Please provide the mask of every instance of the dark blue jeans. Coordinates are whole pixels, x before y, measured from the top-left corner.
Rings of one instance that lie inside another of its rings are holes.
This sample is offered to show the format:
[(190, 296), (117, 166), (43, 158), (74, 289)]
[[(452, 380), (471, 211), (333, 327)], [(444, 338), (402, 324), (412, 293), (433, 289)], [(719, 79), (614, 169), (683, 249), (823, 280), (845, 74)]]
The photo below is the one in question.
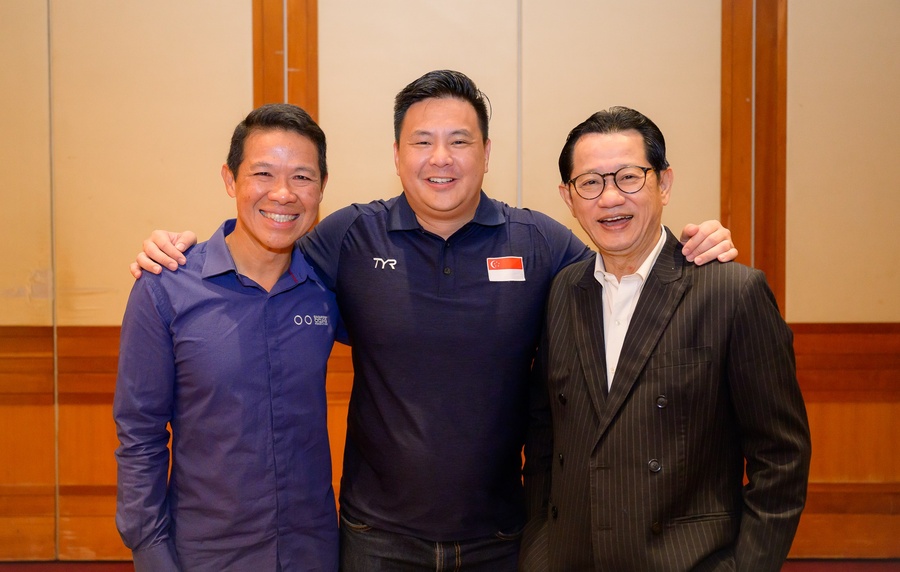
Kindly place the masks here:
[(453, 571), (516, 572), (521, 531), (508, 534), (499, 532), (489, 537), (462, 541), (435, 542), (377, 529), (356, 521), (342, 513), (340, 531), (340, 568), (342, 572), (376, 572), (380, 571), (403, 572), (434, 571), (438, 572)]

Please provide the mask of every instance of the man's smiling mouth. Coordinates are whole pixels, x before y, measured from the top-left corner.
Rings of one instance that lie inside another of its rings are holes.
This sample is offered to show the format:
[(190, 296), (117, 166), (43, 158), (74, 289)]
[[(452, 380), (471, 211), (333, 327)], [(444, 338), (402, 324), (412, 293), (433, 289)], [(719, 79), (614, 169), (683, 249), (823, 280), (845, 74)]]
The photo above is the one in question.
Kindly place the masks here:
[(299, 214), (285, 214), (271, 213), (264, 211), (260, 210), (259, 212), (265, 217), (270, 219), (276, 222), (282, 223), (289, 222), (295, 220), (299, 218)]

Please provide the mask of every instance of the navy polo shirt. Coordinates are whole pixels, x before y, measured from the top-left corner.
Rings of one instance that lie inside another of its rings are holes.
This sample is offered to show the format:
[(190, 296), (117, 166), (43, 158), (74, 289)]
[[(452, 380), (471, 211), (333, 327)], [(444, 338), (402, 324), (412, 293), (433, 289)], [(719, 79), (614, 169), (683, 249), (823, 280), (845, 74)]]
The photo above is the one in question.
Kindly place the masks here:
[(528, 378), (551, 280), (564, 266), (593, 254), (565, 227), (542, 213), (511, 207), (482, 195), (474, 219), (446, 240), (422, 229), (404, 195), (385, 201), (353, 205), (333, 213), (301, 240), (301, 247), (321, 278), (334, 290), (350, 337), (355, 375), (349, 408), (348, 427), (340, 501), (343, 510), (356, 519), (377, 528), (437, 541), (477, 538), (517, 528), (524, 522), (521, 454), (527, 417)]

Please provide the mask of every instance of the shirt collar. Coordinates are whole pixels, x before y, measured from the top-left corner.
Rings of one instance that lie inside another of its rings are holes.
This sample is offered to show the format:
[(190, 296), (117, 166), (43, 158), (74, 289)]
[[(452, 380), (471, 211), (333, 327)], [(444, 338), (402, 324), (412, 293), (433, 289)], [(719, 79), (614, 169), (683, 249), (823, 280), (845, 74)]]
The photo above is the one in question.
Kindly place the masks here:
[[(205, 279), (230, 272), (237, 274), (236, 266), (224, 238), (235, 230), (236, 219), (228, 219), (220, 226), (207, 242), (206, 251), (206, 256), (201, 274), (202, 278)], [(288, 272), (292, 282), (298, 284), (304, 282), (308, 278), (320, 282), (295, 243)]]
[[(663, 226), (661, 224), (660, 229), (660, 236), (654, 248), (648, 255), (636, 271), (632, 274), (626, 276), (638, 276), (642, 282), (645, 281), (663, 248), (666, 240), (666, 234)], [(600, 252), (596, 253), (594, 276), (602, 284), (610, 280), (617, 280), (613, 274), (606, 272), (604, 263)]]
[[(388, 223), (388, 230), (416, 230), (421, 228), (414, 212), (408, 201), (404, 192), (397, 199), (391, 207)], [(471, 222), (485, 226), (499, 226), (505, 224), (506, 220), (501, 208), (492, 199), (491, 201), (482, 189), (476, 212)]]

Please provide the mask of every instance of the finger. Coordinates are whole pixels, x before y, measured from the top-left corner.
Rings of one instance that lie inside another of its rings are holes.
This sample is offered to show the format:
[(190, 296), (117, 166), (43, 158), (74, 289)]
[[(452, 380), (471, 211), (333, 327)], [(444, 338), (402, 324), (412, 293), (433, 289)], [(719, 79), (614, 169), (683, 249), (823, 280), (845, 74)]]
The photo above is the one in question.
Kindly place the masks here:
[(142, 272), (140, 267), (137, 262), (133, 262), (129, 264), (129, 269), (132, 275), (136, 279), (140, 279)]
[[(683, 253), (689, 261), (695, 261), (697, 257), (702, 255), (703, 261), (708, 261), (724, 251), (729, 249), (734, 246), (731, 240), (731, 233), (729, 229), (723, 227), (719, 221), (713, 220), (711, 221), (706, 221), (700, 225), (692, 238), (686, 242), (682, 250)], [(723, 249), (719, 246), (724, 244), (728, 245)]]
[(188, 248), (197, 243), (197, 237), (195, 233), (189, 230), (185, 230), (174, 238), (176, 248), (181, 252), (184, 252)]
[(706, 249), (695, 255), (693, 262), (699, 266), (713, 260), (718, 260), (722, 262), (726, 262), (732, 260), (736, 257), (738, 252), (733, 243), (730, 239), (726, 239), (719, 242), (714, 242)]
[[(150, 255), (146, 253), (150, 247), (145, 240), (144, 251), (139, 253), (136, 259), (136, 263), (144, 270), (157, 274), (161, 273), (162, 269), (162, 264), (171, 270), (177, 270), (177, 263), (157, 249), (154, 254)], [(154, 244), (153, 249), (156, 248)]]
[(169, 232), (156, 230), (152, 233), (150, 239), (144, 242), (144, 253), (153, 260), (165, 266), (171, 270), (176, 270), (178, 264), (184, 264), (186, 260), (182, 252), (183, 248), (179, 250)]
[(727, 251), (723, 253), (718, 255), (717, 258), (720, 262), (728, 262), (736, 259), (739, 253), (736, 247), (732, 247)]

